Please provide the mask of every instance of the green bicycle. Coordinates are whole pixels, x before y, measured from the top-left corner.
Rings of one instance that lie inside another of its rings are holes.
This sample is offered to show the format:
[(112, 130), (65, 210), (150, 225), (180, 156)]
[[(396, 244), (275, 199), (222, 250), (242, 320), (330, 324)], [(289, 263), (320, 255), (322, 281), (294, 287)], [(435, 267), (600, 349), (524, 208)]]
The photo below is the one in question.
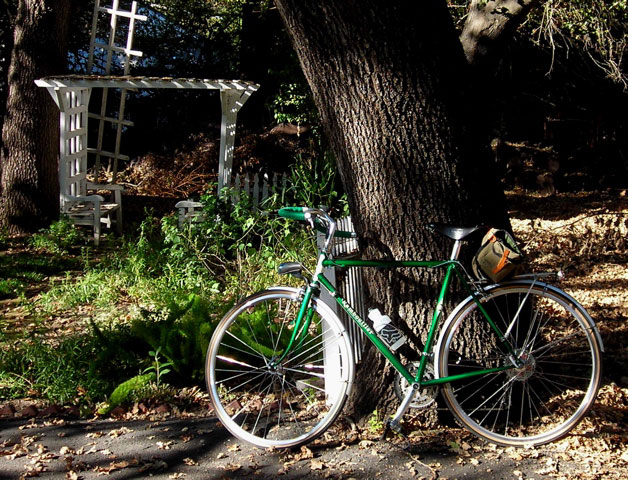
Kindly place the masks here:
[[(336, 223), (324, 210), (301, 207), (280, 208), (279, 215), (289, 219), (306, 220), (326, 233), (324, 246), (319, 251), (316, 269), (309, 280), (302, 276), (302, 266), (297, 263), (282, 264), (278, 271), (306, 279), (305, 288), (274, 287), (255, 294), (235, 305), (218, 324), (207, 350), (206, 381), (219, 420), (236, 437), (260, 447), (288, 448), (308, 443), (327, 430), (340, 413), (353, 384), (355, 363), (351, 341), (344, 325), (330, 307), (318, 297), (324, 288), (398, 372), (397, 392), (402, 402), (387, 425), (396, 430), (408, 409), (429, 404), (439, 388), (449, 409), (461, 425), (484, 440), (507, 446), (541, 445), (563, 437), (581, 420), (593, 404), (600, 384), (602, 341), (594, 322), (577, 300), (543, 280), (550, 274), (520, 275), (505, 283), (489, 285), (473, 281), (457, 258), (465, 238), (478, 229), (434, 225), (430, 228), (454, 241), (450, 259), (441, 261), (383, 261), (335, 259), (330, 255), (332, 238), (354, 235), (336, 230)], [(324, 267), (444, 268), (445, 274), (423, 350), (415, 355), (419, 360), (405, 365), (323, 275)], [(455, 276), (470, 293), (445, 319), (436, 342), (445, 297)]]

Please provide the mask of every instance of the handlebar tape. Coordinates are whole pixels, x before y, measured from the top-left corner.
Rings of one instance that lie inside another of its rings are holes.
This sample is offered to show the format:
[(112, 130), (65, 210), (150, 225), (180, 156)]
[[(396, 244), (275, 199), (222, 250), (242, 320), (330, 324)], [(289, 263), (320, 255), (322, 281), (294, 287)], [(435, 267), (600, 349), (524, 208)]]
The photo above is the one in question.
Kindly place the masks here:
[(294, 220), (298, 220), (302, 221), (306, 220), (305, 212), (308, 210), (307, 207), (284, 207), (278, 210), (278, 215), (282, 217)]

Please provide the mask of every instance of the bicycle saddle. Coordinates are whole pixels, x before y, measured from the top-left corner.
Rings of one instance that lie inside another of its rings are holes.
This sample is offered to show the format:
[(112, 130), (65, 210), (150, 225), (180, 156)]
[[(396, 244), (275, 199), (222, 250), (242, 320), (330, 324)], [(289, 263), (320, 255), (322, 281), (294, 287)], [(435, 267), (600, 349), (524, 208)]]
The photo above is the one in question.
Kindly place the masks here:
[(487, 228), (482, 226), (466, 227), (457, 227), (444, 224), (432, 223), (426, 226), (431, 230), (437, 232), (453, 240), (461, 240), (480, 229)]

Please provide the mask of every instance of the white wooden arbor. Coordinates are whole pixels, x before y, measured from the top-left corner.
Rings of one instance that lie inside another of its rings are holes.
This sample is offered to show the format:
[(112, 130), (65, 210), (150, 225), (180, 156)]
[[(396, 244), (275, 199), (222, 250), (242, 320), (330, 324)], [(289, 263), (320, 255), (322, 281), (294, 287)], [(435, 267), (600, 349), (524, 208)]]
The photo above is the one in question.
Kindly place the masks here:
[[(60, 110), (60, 150), (59, 171), (61, 211), (79, 220), (75, 223), (93, 224), (95, 240), (98, 244), (101, 223), (111, 225), (112, 215), (115, 211), (117, 227), (121, 228), (121, 210), (119, 200), (103, 209), (104, 201), (97, 198), (88, 198), (87, 191), (90, 187), (100, 189), (104, 186), (89, 185), (87, 181), (87, 160), (88, 104), (92, 88), (147, 89), (180, 89), (217, 90), (220, 94), (222, 110), (219, 163), (218, 190), (230, 183), (233, 160), (234, 144), (238, 112), (251, 95), (258, 89), (259, 85), (251, 82), (232, 80), (205, 80), (201, 79), (118, 76), (96, 76), (66, 75), (38, 79), (35, 83), (39, 86), (47, 89)], [(119, 193), (119, 187), (110, 185), (103, 188)]]

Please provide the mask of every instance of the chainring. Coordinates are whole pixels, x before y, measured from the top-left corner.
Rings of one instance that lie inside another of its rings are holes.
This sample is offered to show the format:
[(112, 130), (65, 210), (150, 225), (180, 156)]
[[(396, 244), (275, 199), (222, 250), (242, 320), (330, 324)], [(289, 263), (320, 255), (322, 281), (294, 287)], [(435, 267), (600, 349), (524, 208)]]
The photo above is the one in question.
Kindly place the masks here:
[[(435, 400), (438, 392), (436, 386), (430, 386), (428, 387), (423, 387), (418, 391), (410, 405), (410, 408), (420, 409), (425, 408), (432, 404)], [(393, 385), (396, 396), (402, 401), (405, 397), (411, 387), (407, 380), (399, 373), (397, 372), (395, 376)], [(434, 370), (432, 364), (426, 363), (423, 375), (423, 379), (426, 380), (435, 378)], [(408, 363), (405, 367), (412, 376), (416, 375), (419, 365), (419, 361)]]

